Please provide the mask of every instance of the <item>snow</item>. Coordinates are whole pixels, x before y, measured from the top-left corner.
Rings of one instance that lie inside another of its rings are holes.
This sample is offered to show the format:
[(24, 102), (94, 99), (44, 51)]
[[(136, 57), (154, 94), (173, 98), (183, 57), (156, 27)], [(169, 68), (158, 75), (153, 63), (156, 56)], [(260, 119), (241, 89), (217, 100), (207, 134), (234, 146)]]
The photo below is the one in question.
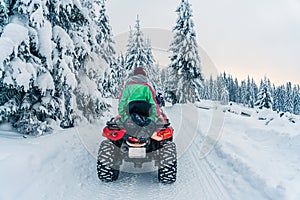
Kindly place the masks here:
[(52, 28), (51, 23), (47, 20), (46, 20), (43, 27), (42, 27), (38, 30), (39, 46), (39, 51), (42, 56), (44, 56), (47, 60), (47, 65), (50, 71), (51, 69), (52, 71), (52, 65), (50, 64), (52, 51), (52, 32)]
[(97, 98), (102, 99), (101, 94), (100, 94), (96, 84), (93, 80), (89, 79), (90, 78), (86, 75), (82, 73), (80, 76), (80, 80), (81, 84), (80, 83), (78, 90), (79, 88), (80, 93), (84, 94), (86, 96), (91, 96)]
[(14, 58), (10, 63), (10, 64), (12, 67), (12, 69), (11, 76), (6, 76), (3, 81), (5, 83), (9, 85), (14, 85), (14, 80), (18, 86), (22, 86), (24, 87), (24, 91), (28, 91), (30, 87), (30, 83), (31, 79), (35, 80), (36, 72), (36, 70), (32, 64), (24, 62), (18, 58)]
[[(106, 100), (114, 106), (110, 114), (100, 121), (93, 124), (83, 123), (76, 128), (63, 130), (57, 129), (53, 134), (40, 137), (32, 137), (24, 138), (20, 135), (15, 133), (11, 127), (4, 125), (0, 125), (0, 199), (106, 199), (153, 199), (155, 194), (155, 199), (242, 199), (246, 200), (259, 199), (284, 199), (291, 200), (300, 199), (300, 169), (300, 125), (299, 116), (278, 113), (268, 110), (247, 109), (239, 105), (223, 106), (215, 102), (205, 101), (195, 104), (178, 105), (170, 106), (164, 108), (175, 130), (175, 141), (178, 152), (178, 175), (177, 180), (174, 184), (168, 185), (159, 184), (154, 169), (152, 165), (145, 165), (143, 170), (135, 174), (131, 165), (127, 163), (123, 165), (119, 180), (112, 183), (104, 183), (98, 180), (96, 172), (96, 158), (99, 145), (102, 140), (101, 131), (106, 120), (115, 115), (117, 111), (117, 102), (113, 100)], [(243, 116), (240, 111), (250, 112), (252, 116)], [(268, 116), (266, 120), (259, 120), (260, 115)], [(291, 117), (295, 119), (295, 123), (289, 121)], [(270, 122), (266, 124), (269, 118), (274, 118)]]
[(43, 8), (41, 6), (33, 12), (30, 16), (30, 20), (32, 25), (34, 26), (32, 27), (36, 27), (39, 28), (43, 26), (44, 22), (45, 18), (44, 20), (43, 12)]
[(15, 45), (15, 46), (19, 46), (23, 41), (28, 40), (28, 31), (24, 26), (17, 24), (13, 23), (9, 23), (4, 29), (3, 33), (1, 37), (5, 38), (9, 38)]
[(0, 39), (0, 62), (1, 70), (5, 70), (3, 67), (3, 63), (13, 52), (16, 47), (16, 51), (17, 49), (17, 48), (23, 41), (28, 40), (28, 31), (25, 27), (18, 24), (12, 23), (10, 23), (5, 27)]
[[(71, 63), (71, 59), (67, 59), (68, 57), (66, 59), (61, 61), (60, 66), (63, 69), (62, 74), (64, 78), (65, 76), (66, 80), (66, 84), (70, 86), (73, 90), (77, 85), (77, 81), (75, 75), (71, 70), (71, 68), (70, 70), (68, 63), (69, 63)], [(68, 61), (67, 62), (68, 62), (67, 64), (66, 62), (66, 60), (70, 60)]]
[(63, 8), (66, 8), (71, 9), (69, 7), (73, 5), (74, 5), (79, 9), (81, 9), (81, 4), (79, 0), (63, 0), (65, 1), (61, 1), (60, 3)]
[(0, 45), (1, 49), (0, 54), (0, 62), (1, 70), (4, 71), (4, 68), (3, 63), (10, 55), (13, 51), (14, 47), (14, 43), (9, 38), (5, 38), (1, 37), (0, 40)]
[(68, 34), (65, 30), (58, 26), (54, 26), (53, 29), (53, 37), (54, 39), (59, 41), (60, 42), (60, 46), (62, 47), (66, 47), (70, 49), (74, 49), (73, 41), (72, 40)]
[(42, 74), (38, 76), (36, 82), (38, 87), (42, 92), (43, 93), (45, 94), (47, 90), (51, 90), (54, 91), (55, 89), (54, 83), (51, 75), (48, 71), (43, 72)]

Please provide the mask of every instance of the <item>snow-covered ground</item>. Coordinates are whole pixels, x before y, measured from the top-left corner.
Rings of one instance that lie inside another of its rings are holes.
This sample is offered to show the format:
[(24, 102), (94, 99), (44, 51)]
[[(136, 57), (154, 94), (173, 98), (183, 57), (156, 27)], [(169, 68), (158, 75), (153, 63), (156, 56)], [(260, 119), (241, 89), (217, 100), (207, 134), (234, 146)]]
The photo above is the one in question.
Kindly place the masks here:
[(248, 109), (235, 105), (226, 107), (210, 102), (203, 102), (199, 104), (176, 105), (164, 108), (170, 119), (175, 130), (175, 140), (178, 150), (178, 173), (177, 180), (174, 184), (166, 185), (158, 183), (155, 170), (151, 164), (143, 166), (144, 173), (134, 173), (131, 165), (125, 163), (118, 181), (111, 183), (103, 183), (98, 180), (96, 170), (96, 154), (102, 138), (101, 133), (104, 123), (109, 117), (100, 122), (93, 125), (83, 124), (76, 128), (65, 130), (57, 130), (54, 134), (38, 137), (31, 137), (25, 138), (11, 131), (9, 127), (1, 126), (0, 137), (0, 200), (22, 199), (81, 199), (213, 199), (244, 199), (287, 199), (292, 200), (300, 199), (300, 193), (298, 189), (300, 185), (300, 116), (282, 115), (268, 111), (261, 111), (257, 113), (255, 109)]

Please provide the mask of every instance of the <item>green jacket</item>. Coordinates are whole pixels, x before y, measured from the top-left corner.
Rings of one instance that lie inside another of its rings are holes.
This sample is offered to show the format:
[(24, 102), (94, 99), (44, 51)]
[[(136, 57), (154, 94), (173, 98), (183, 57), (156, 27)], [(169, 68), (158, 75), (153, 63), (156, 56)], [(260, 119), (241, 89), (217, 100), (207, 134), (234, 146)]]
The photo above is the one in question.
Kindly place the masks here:
[(145, 76), (141, 75), (137, 75), (130, 77), (127, 83), (126, 84), (124, 89), (120, 96), (119, 101), (119, 105), (118, 110), (119, 114), (122, 118), (122, 122), (128, 119), (127, 112), (126, 114), (128, 104), (132, 101), (142, 100), (146, 101), (150, 103), (152, 107), (152, 113), (150, 117), (149, 118), (154, 121), (157, 121), (158, 117), (160, 114), (160, 110), (158, 104), (157, 104), (154, 91), (151, 86), (147, 83), (147, 79)]

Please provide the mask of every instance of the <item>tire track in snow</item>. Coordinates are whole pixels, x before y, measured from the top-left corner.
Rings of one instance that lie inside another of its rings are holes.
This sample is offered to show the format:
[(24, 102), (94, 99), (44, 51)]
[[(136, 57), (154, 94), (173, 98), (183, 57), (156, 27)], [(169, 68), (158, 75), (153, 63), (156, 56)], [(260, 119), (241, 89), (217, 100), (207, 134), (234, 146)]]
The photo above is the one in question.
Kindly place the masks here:
[[(79, 178), (82, 182), (80, 194), (76, 195), (79, 200), (82, 197), (90, 199), (153, 199), (154, 197), (157, 199), (189, 199), (193, 200), (204, 199), (221, 199), (223, 200), (230, 199), (228, 193), (220, 180), (204, 159), (200, 159), (201, 145), (206, 139), (200, 134), (201, 130), (206, 130), (209, 125), (211, 112), (201, 113), (192, 105), (182, 107), (174, 107), (174, 110), (168, 110), (172, 116), (170, 114), (171, 121), (175, 128), (175, 140), (178, 150), (178, 169), (177, 180), (174, 184), (166, 185), (157, 182), (157, 171), (138, 174), (127, 173), (121, 171), (119, 179), (115, 182), (109, 183), (104, 183), (98, 180), (96, 170), (96, 160), (94, 155), (99, 146), (95, 147), (95, 140), (99, 140), (99, 132), (96, 136), (92, 134), (79, 134), (80, 140), (84, 139), (84, 146), (91, 155), (89, 160), (83, 159), (85, 163), (82, 164), (86, 170), (80, 169), (81, 177)], [(85, 178), (84, 172), (89, 174), (90, 178)], [(180, 109), (181, 114), (179, 118), (176, 114)], [(93, 165), (95, 169), (91, 169)], [(198, 141), (202, 143), (197, 144)]]
[[(199, 185), (198, 190), (193, 192), (194, 194), (198, 191), (198, 197), (201, 196), (201, 199), (218, 199), (223, 200), (228, 199), (232, 199), (223, 183), (207, 162), (205, 158), (214, 147), (220, 135), (220, 131), (223, 125), (224, 119), (224, 113), (218, 109), (208, 111), (196, 109), (192, 105), (184, 107), (184, 111), (181, 111), (182, 115), (182, 118), (179, 131), (176, 136), (175, 142), (179, 148), (179, 154), (184, 153), (182, 157), (186, 156), (190, 167), (192, 167), (187, 171), (193, 170), (194, 177), (190, 177), (193, 181), (197, 180), (195, 184)], [(186, 172), (182, 172), (185, 174), (183, 178), (188, 178), (189, 176)], [(179, 157), (179, 166), (183, 159)], [(180, 167), (178, 177), (181, 178), (180, 173)], [(195, 200), (195, 195), (190, 198)], [(203, 132), (206, 132), (207, 136), (205, 136)]]
[(216, 199), (221, 200), (232, 199), (226, 189), (223, 183), (219, 178), (218, 176), (208, 164), (206, 160), (207, 159), (200, 159), (199, 156), (199, 149), (197, 144), (192, 144), (190, 150), (187, 152), (192, 156), (190, 156), (198, 173), (196, 175), (200, 182), (203, 183), (203, 187), (205, 187), (205, 192), (208, 196), (204, 199)]

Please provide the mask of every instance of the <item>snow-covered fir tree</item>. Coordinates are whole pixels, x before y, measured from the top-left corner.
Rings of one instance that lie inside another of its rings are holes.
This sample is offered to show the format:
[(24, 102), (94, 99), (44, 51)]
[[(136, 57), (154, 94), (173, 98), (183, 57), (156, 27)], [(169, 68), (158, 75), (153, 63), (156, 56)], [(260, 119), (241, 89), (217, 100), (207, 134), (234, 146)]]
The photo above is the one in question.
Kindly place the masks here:
[[(19, 15), (11, 17), (11, 22), (5, 26), (2, 34), (0, 40), (1, 55), (0, 62), (0, 69), (1, 73), (0, 84), (2, 89), (1, 93), (7, 97), (6, 102), (2, 102), (0, 106), (2, 111), (1, 115), (6, 116), (1, 118), (11, 122), (13, 125), (17, 126), (22, 133), (29, 134), (28, 129), (26, 129), (24, 124), (24, 129), (20, 128), (20, 120), (24, 120), (24, 116), (31, 112), (31, 116), (32, 116), (39, 111), (39, 107), (35, 106), (42, 95), (48, 90), (54, 90), (54, 85), (52, 79), (42, 80), (41, 77), (45, 74), (49, 74), (48, 70), (42, 67), (42, 62), (36, 53), (36, 43), (31, 36), (37, 35), (37, 31), (33, 28), (29, 27)], [(28, 126), (35, 124), (36, 130), (31, 132), (33, 134), (37, 134), (37, 130), (42, 122), (34, 116), (33, 118), (26, 118), (28, 121)], [(16, 95), (7, 95), (10, 92)], [(44, 81), (49, 81), (46, 85)], [(48, 130), (46, 126), (44, 131)], [(28, 18), (28, 23), (31, 23)], [(39, 133), (43, 132), (42, 129)]]
[(161, 78), (162, 88), (162, 92), (164, 95), (165, 101), (169, 102), (173, 104), (175, 104), (177, 101), (176, 95), (175, 95), (174, 91), (176, 91), (176, 87), (175, 86), (177, 85), (176, 82), (172, 83), (170, 78), (171, 76), (171, 68), (167, 67), (166, 67), (161, 70)]
[(277, 87), (274, 93), (275, 97), (274, 102), (275, 106), (274, 104), (273, 110), (280, 111), (284, 111), (285, 97), (286, 94), (285, 87), (286, 86), (282, 85), (278, 87)]
[(163, 88), (161, 78), (161, 71), (159, 67), (159, 63), (155, 63), (157, 64), (153, 64), (151, 77), (152, 77), (151, 83), (154, 88), (155, 91), (162, 93), (164, 91)]
[(209, 88), (209, 83), (206, 79), (204, 82), (203, 90), (201, 94), (201, 99), (205, 99), (206, 100), (210, 99)]
[(132, 50), (133, 40), (133, 31), (132, 26), (129, 26), (128, 38), (127, 42), (126, 47), (127, 48), (125, 54), (125, 69), (127, 69), (126, 65), (126, 61), (129, 59), (126, 57), (130, 55), (131, 48)]
[(55, 87), (55, 91), (54, 95), (58, 101), (59, 108), (56, 108), (58, 112), (57, 117), (62, 120), (61, 125), (63, 127), (73, 127), (76, 116), (75, 112), (76, 106), (73, 102), (73, 98), (72, 94), (73, 90), (77, 87), (76, 72), (73, 63), (73, 57), (71, 52), (74, 52), (74, 46), (72, 40), (69, 36), (63, 29), (56, 25), (53, 29), (53, 39), (55, 46), (52, 53), (53, 57), (53, 68), (52, 73)]
[(118, 98), (123, 87), (124, 81), (125, 71), (124, 66), (125, 64), (124, 57), (121, 53), (117, 58), (116, 62), (111, 63), (109, 68), (107, 68), (104, 74), (104, 79), (102, 83), (102, 87), (103, 91), (102, 93), (103, 97), (105, 97)]
[(299, 85), (295, 85), (293, 88), (293, 92), (292, 96), (293, 102), (293, 113), (297, 115), (299, 115), (300, 113), (300, 96)]
[(4, 0), (0, 0), (0, 37), (3, 30), (3, 28), (8, 22), (8, 9), (6, 3), (5, 4)]
[(287, 82), (289, 83), (286, 83), (285, 91), (284, 100), (284, 112), (288, 112), (293, 113), (293, 107), (294, 107), (293, 103), (293, 99), (292, 86), (291, 82)]
[[(252, 97), (251, 99), (251, 82), (249, 75), (247, 78), (246, 85), (246, 103), (247, 107), (252, 107), (253, 103)], [(252, 100), (252, 103), (251, 101)]]
[[(1, 120), (14, 124), (24, 134), (40, 134), (49, 130), (47, 123), (48, 119), (54, 120), (63, 127), (69, 127), (74, 125), (76, 119), (83, 113), (88, 119), (100, 116), (108, 108), (101, 98), (98, 88), (103, 70), (108, 64), (100, 57), (104, 57), (96, 50), (101, 48), (96, 40), (97, 27), (96, 18), (90, 17), (96, 12), (91, 5), (95, 5), (94, 1), (90, 2), (73, 0), (67, 1), (25, 0), (1, 2), (1, 8), (6, 5), (9, 15), (8, 21), (4, 12), (0, 14), (2, 22), (2, 30), (0, 41), (1, 56), (0, 61), (0, 80), (1, 96), (0, 100)], [(93, 86), (86, 90), (86, 84)], [(34, 129), (29, 129), (30, 123)]]
[(258, 92), (257, 86), (253, 78), (251, 80), (250, 86), (247, 86), (248, 90), (249, 90), (249, 94), (248, 107), (253, 108), (254, 108), (256, 100), (256, 96)]
[(117, 91), (118, 95), (119, 95), (123, 88), (125, 80), (124, 79), (126, 74), (125, 67), (126, 63), (126, 59), (124, 55), (122, 54), (124, 53), (120, 53), (118, 57), (117, 56), (117, 60), (118, 72), (117, 72), (119, 79), (119, 87), (120, 85), (118, 92)]
[(222, 103), (220, 104), (227, 105), (229, 101), (229, 94), (226, 84), (224, 77), (223, 78), (221, 74), (218, 80), (219, 83), (218, 84), (219, 89), (218, 90), (220, 94), (218, 95), (219, 97), (219, 101)]
[(155, 68), (154, 62), (155, 62), (152, 51), (150, 40), (145, 40), (143, 34), (141, 30), (139, 17), (137, 17), (137, 18), (134, 31), (130, 30), (129, 35), (127, 48), (126, 55), (125, 67), (127, 74), (127, 76), (132, 73), (135, 68), (139, 67), (143, 67), (145, 70), (147, 74), (149, 80), (151, 84), (156, 90), (158, 89), (157, 84), (160, 80), (159, 81), (160, 78), (158, 74), (158, 68)]
[[(152, 50), (151, 43), (151, 41), (148, 37), (145, 41), (145, 49), (147, 57), (147, 65), (152, 66), (155, 61)], [(154, 71), (153, 69), (152, 71)]]
[(233, 87), (235, 91), (235, 101), (233, 102), (240, 103), (241, 102), (240, 89), (239, 82), (237, 78), (235, 78), (234, 83), (234, 87)]
[(279, 86), (277, 89), (276, 87), (273, 83), (273, 100), (272, 109), (275, 111), (279, 111), (279, 93), (278, 95), (279, 91)]
[(216, 100), (216, 96), (215, 87), (216, 89), (215, 83), (211, 74), (209, 81), (208, 82), (209, 99), (214, 100)]
[(170, 46), (170, 50), (172, 54), (170, 58), (171, 62), (172, 63), (168, 66), (174, 71), (171, 73), (173, 81), (171, 79), (171, 83), (178, 82), (178, 86), (176, 90), (176, 93), (179, 103), (193, 102), (200, 97), (199, 91), (199, 87), (200, 88), (204, 79), (201, 70), (200, 55), (199, 57), (198, 46), (196, 40), (196, 35), (194, 29), (194, 23), (192, 19), (192, 12), (190, 3), (186, 0), (181, 0), (180, 4), (176, 11), (178, 15), (177, 21), (175, 26), (173, 29), (174, 37), (172, 42)]
[(268, 82), (265, 77), (264, 82), (262, 79), (261, 81), (259, 94), (258, 92), (257, 96), (257, 100), (255, 104), (256, 107), (257, 105), (259, 109), (265, 108), (270, 109), (272, 108), (273, 100), (272, 95), (271, 97), (270, 87)]
[(248, 94), (246, 82), (243, 80), (241, 82), (240, 91), (240, 95), (241, 99), (240, 99), (241, 101), (240, 102), (243, 106), (247, 106), (248, 105), (248, 101), (247, 96)]
[(133, 35), (129, 35), (128, 43), (128, 47), (126, 55), (126, 63), (125, 67), (129, 74), (131, 72), (136, 68), (141, 66), (146, 67), (149, 62), (148, 61), (148, 56), (146, 50), (143, 34), (140, 28), (140, 21), (138, 17), (137, 18), (135, 26), (135, 30), (131, 34)]
[(227, 80), (228, 84), (229, 97), (229, 101), (234, 102), (236, 102), (236, 95), (237, 89), (236, 91), (235, 83), (232, 77), (233, 76), (228, 76), (228, 82)]
[(161, 90), (160, 70), (159, 69), (158, 63), (155, 64), (155, 61), (152, 50), (151, 43), (150, 39), (146, 39), (145, 42), (145, 49), (147, 57), (147, 64), (145, 68), (146, 72), (147, 72), (147, 76), (149, 77), (151, 85), (152, 85), (156, 92), (157, 91)]
[(106, 0), (96, 0), (95, 2), (99, 5), (100, 5), (99, 15), (96, 23), (98, 27), (97, 33), (96, 36), (97, 43), (99, 44), (100, 48), (100, 52), (102, 53), (103, 57), (107, 63), (111, 64), (116, 61), (115, 60), (115, 51), (113, 46), (114, 42), (113, 40), (112, 29), (109, 23), (109, 19), (107, 15), (106, 14), (106, 9), (105, 4)]

